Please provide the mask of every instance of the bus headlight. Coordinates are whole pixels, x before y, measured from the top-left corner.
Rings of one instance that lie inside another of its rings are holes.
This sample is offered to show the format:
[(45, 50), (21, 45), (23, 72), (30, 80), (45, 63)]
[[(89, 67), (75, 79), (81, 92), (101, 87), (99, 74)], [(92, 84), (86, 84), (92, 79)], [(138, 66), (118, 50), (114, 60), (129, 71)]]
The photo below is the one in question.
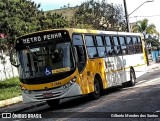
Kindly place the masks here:
[(63, 86), (64, 89), (69, 87), (75, 83), (77, 79), (76, 75), (75, 77), (70, 80), (69, 82), (64, 85)]

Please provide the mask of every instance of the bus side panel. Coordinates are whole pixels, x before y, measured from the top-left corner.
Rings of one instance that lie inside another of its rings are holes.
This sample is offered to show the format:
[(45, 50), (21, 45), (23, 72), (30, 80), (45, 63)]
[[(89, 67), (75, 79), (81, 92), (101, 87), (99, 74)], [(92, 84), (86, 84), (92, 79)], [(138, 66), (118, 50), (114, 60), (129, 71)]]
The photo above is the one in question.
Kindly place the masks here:
[(87, 64), (84, 70), (81, 75), (81, 80), (83, 81), (82, 84), (83, 82), (82, 86), (83, 94), (87, 94), (93, 92), (94, 90), (94, 79), (96, 74), (99, 74), (101, 78), (102, 79), (98, 81), (102, 81), (102, 84), (103, 88), (107, 88), (108, 86), (108, 84), (106, 80), (106, 75), (104, 65), (104, 60), (101, 58), (98, 59), (89, 59), (87, 62)]
[(136, 75), (136, 77), (138, 77), (145, 73), (147, 68), (146, 67), (145, 59), (144, 58), (143, 54), (135, 54), (133, 55), (127, 55), (123, 56), (124, 61), (125, 65), (125, 71), (126, 77), (125, 81), (129, 81), (130, 79), (130, 68), (133, 67)]

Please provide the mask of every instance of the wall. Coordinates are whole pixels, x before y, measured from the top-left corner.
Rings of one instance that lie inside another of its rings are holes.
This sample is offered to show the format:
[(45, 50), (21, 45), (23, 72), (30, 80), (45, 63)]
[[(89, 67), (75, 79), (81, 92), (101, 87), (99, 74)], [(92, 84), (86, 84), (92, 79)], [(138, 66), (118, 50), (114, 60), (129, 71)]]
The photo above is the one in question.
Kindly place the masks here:
[[(12, 66), (9, 59), (9, 56), (3, 55), (5, 54), (0, 53), (2, 57), (3, 56), (5, 59), (5, 64), (2, 64), (2, 60), (0, 58), (0, 81), (2, 81), (6, 79), (10, 79), (9, 78), (18, 76), (18, 72), (16, 67)], [(6, 75), (5, 73), (6, 71)]]

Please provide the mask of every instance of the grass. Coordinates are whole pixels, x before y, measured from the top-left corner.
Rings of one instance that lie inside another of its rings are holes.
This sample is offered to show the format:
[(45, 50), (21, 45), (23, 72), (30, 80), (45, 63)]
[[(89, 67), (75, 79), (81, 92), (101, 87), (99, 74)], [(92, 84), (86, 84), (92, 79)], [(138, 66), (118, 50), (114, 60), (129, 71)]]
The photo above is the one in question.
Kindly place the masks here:
[(0, 81), (0, 101), (3, 100), (19, 96), (21, 95), (21, 91), (19, 85), (20, 83), (18, 77), (13, 78), (9, 79), (8, 79), (4, 81)]

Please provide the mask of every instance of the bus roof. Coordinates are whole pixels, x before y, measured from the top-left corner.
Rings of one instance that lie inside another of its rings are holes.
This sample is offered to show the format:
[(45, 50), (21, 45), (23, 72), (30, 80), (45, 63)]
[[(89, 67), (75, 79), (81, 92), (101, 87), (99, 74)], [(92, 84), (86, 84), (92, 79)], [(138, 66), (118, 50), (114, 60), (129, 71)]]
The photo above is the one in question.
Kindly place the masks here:
[(48, 32), (46, 31), (50, 32), (48, 31), (61, 30), (67, 30), (71, 32), (80, 33), (88, 33), (101, 34), (116, 35), (131, 35), (136, 36), (140, 36), (143, 34), (137, 33), (125, 32), (111, 31), (98, 30), (84, 29), (70, 28), (62, 28), (58, 29), (50, 29), (46, 30), (38, 31), (23, 35), (19, 37), (17, 38), (19, 38), (30, 35), (38, 33)]

